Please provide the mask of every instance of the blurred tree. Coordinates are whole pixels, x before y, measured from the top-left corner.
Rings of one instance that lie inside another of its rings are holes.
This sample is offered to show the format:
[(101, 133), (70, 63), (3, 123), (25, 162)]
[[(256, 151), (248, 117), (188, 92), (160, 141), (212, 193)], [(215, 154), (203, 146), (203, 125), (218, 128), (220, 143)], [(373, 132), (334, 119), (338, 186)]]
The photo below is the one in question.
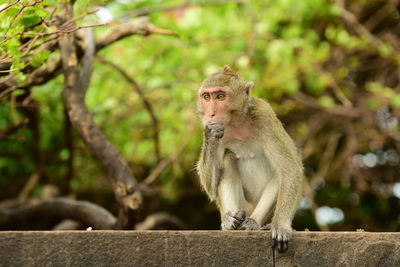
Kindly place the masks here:
[[(0, 199), (42, 198), (49, 184), (54, 185), (64, 195), (92, 201), (116, 213), (112, 188), (104, 178), (105, 173), (91, 156), (66, 115), (62, 94), (61, 66), (59, 40), (68, 33), (74, 36), (78, 59), (82, 57), (85, 37), (79, 28), (93, 27), (96, 41), (92, 80), (87, 91), (85, 102), (95, 122), (107, 138), (122, 154), (139, 183), (144, 199), (143, 216), (162, 210), (177, 215), (192, 229), (218, 229), (218, 213), (199, 189), (193, 169), (201, 141), (200, 126), (194, 113), (195, 90), (201, 80), (227, 63), (231, 64), (246, 78), (255, 81), (256, 85), (253, 93), (270, 101), (302, 152), (306, 173), (305, 195), (294, 223), (296, 228), (347, 230), (395, 231), (400, 229), (400, 145), (399, 119), (400, 111), (400, 5), (398, 0), (336, 0), (271, 0), (161, 1), (75, 1), (74, 18), (63, 27), (59, 27), (62, 11), (55, 0), (31, 1), (21, 0), (0, 4)], [(148, 27), (132, 29), (126, 26), (139, 21)], [(134, 34), (147, 36), (129, 37)]]

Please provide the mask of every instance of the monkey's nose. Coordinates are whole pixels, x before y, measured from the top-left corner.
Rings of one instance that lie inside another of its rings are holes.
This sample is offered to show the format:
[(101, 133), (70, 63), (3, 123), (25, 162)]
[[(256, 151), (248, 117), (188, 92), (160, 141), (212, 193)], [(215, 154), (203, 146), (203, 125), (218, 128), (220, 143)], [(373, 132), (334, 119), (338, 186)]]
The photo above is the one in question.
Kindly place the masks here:
[(209, 115), (209, 120), (212, 121), (215, 119), (216, 119), (216, 114), (214, 113)]

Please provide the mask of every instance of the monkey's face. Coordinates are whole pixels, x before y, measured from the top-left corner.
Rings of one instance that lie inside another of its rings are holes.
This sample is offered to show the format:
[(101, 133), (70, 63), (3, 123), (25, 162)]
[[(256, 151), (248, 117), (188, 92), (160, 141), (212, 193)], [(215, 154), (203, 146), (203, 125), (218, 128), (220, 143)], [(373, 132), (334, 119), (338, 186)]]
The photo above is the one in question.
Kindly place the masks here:
[(232, 71), (229, 66), (225, 66), (221, 72), (214, 73), (203, 81), (200, 87), (198, 95), (198, 112), (203, 121), (204, 126), (209, 122), (219, 121), (224, 123), (224, 127), (226, 127), (238, 120), (239, 117), (244, 117), (248, 110), (250, 97), (249, 92), (254, 83), (248, 82)]
[(224, 87), (216, 86), (212, 87), (202, 88), (199, 93), (199, 97), (200, 113), (202, 116), (203, 123), (205, 124), (209, 122), (219, 121), (225, 124), (229, 123), (229, 106), (231, 102), (232, 98), (232, 92)]

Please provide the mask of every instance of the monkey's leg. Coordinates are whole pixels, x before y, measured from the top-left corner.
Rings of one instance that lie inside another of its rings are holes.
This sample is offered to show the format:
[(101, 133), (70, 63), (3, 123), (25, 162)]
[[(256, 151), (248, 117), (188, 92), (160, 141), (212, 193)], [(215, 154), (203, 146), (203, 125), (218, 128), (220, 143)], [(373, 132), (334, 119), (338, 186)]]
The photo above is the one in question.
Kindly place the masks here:
[(244, 204), (245, 200), (243, 190), (239, 179), (235, 179), (236, 177), (228, 176), (230, 177), (224, 175), (221, 179), (219, 187), (219, 203), (222, 220), (221, 226), (222, 230), (236, 230), (245, 219)]
[(267, 183), (259, 201), (256, 203), (255, 208), (250, 216), (244, 220), (242, 224), (237, 228), (240, 230), (260, 230), (262, 225), (266, 222), (267, 218), (271, 216), (272, 212), (272, 207), (276, 201), (278, 186), (276, 179), (272, 179)]
[(236, 166), (234, 161), (230, 159), (231, 155), (227, 155), (224, 161), (224, 171), (222, 176), (220, 182), (218, 189), (218, 202), (220, 210), (222, 223), (221, 224), (222, 230), (237, 230), (241, 223), (246, 219), (245, 214), (244, 208), (245, 204), (245, 199), (242, 185), (240, 180), (239, 173)]
[(276, 202), (278, 191), (279, 185), (279, 181), (274, 177), (267, 183), (263, 192), (255, 208), (250, 216), (253, 219), (261, 226), (265, 223), (267, 219), (272, 212), (272, 208), (273, 206)]

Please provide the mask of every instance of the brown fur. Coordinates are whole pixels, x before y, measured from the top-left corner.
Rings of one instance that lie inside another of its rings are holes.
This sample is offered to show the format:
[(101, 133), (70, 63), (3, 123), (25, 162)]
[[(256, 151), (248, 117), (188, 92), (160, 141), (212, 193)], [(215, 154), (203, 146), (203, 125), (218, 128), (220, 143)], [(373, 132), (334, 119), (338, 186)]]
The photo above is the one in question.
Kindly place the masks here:
[[(203, 81), (199, 89), (214, 87), (223, 87), (232, 92), (232, 98), (228, 109), (224, 111), (230, 117), (229, 124), (224, 124), (224, 136), (220, 139), (212, 142), (205, 138), (197, 168), (202, 186), (211, 199), (216, 201), (221, 213), (221, 219), (229, 217), (229, 212), (236, 212), (240, 210), (246, 210), (247, 215), (260, 226), (272, 219), (271, 225), (273, 238), (279, 242), (283, 251), (287, 248), (287, 241), (290, 237), (292, 220), (300, 199), (303, 175), (303, 168), (300, 156), (293, 142), (270, 106), (266, 101), (250, 96), (249, 90), (254, 84), (244, 80), (228, 66), (225, 66), (222, 71), (212, 75)], [(201, 105), (198, 105), (200, 116), (205, 115)]]

